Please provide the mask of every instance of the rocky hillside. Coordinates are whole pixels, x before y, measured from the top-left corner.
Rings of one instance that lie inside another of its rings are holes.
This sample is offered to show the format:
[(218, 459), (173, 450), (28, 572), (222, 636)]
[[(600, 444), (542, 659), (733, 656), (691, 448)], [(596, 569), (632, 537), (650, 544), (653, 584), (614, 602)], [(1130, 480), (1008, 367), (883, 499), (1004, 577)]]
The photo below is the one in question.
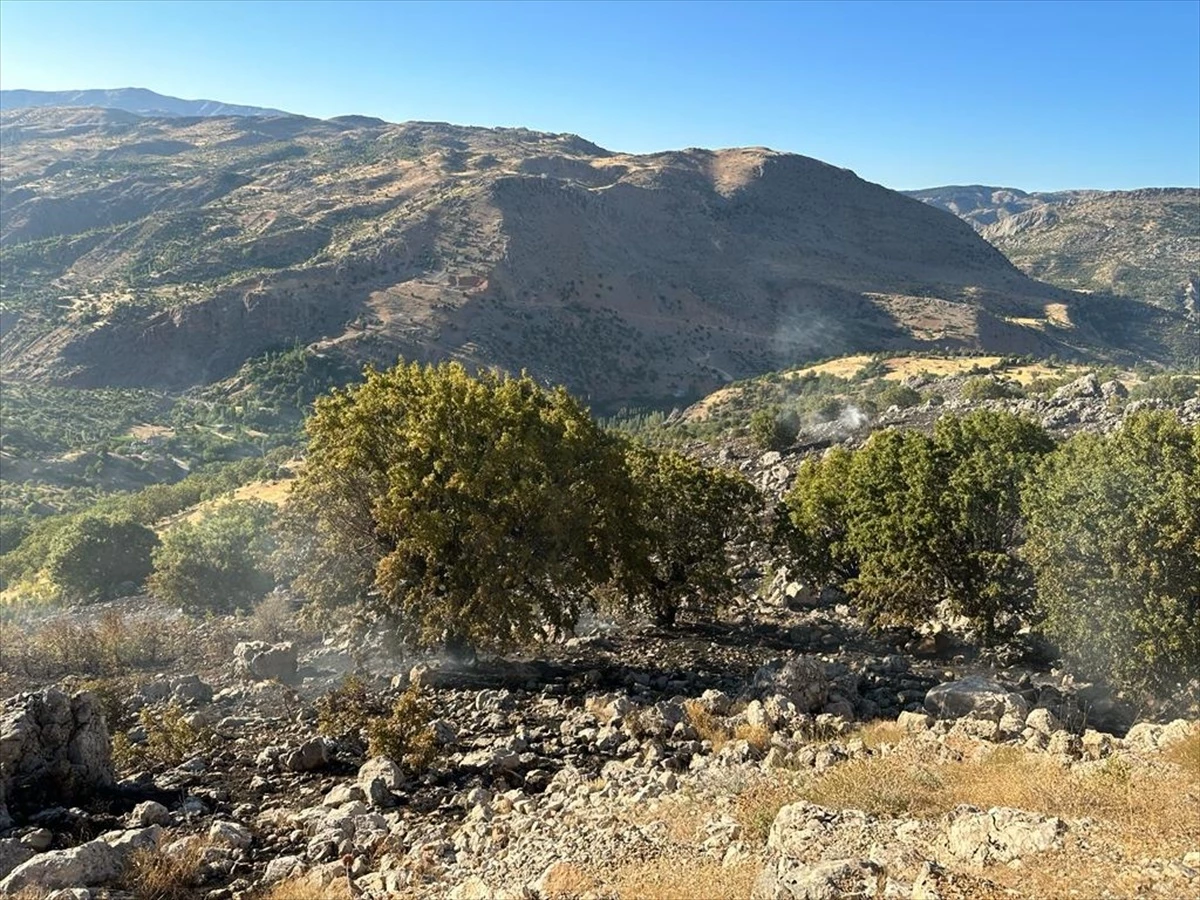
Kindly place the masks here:
[(206, 117), (215, 116), (266, 116), (287, 115), (280, 110), (226, 103), (212, 100), (188, 100), (164, 95), (142, 88), (121, 88), (117, 89), (97, 89), (74, 91), (42, 91), (18, 89), (0, 91), (0, 109), (7, 110), (48, 107), (90, 107), (121, 110), (139, 115), (156, 116)]
[(1200, 287), (1200, 189), (1172, 188), (1114, 192), (1080, 191), (1037, 193), (978, 185), (941, 187), (907, 193), (911, 196), (962, 217), (1028, 275), (1067, 289), (1121, 293), (1173, 310), (1184, 310), (1195, 318)]
[(2, 371), (6, 378), (76, 386), (183, 387), (225, 378), (249, 357), (300, 342), (351, 361), (458, 358), (469, 364), (524, 368), (586, 396), (597, 408), (698, 397), (728, 381), (844, 351), (907, 348), (986, 348), (997, 352), (1167, 359), (1179, 351), (1183, 317), (1139, 303), (1068, 293), (1028, 279), (963, 223), (824, 162), (763, 149), (691, 150), (639, 156), (611, 153), (576, 136), (426, 123), (389, 124), (368, 118), (145, 118), (112, 109), (17, 109), (3, 113), (4, 174)]

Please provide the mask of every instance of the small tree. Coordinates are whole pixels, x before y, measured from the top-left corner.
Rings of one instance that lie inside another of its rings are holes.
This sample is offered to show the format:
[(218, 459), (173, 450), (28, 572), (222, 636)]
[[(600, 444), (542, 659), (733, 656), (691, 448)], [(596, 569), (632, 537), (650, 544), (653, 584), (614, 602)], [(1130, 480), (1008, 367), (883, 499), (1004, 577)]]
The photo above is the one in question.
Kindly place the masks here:
[(226, 502), (200, 521), (180, 523), (167, 531), (153, 558), (154, 570), (148, 583), (151, 592), (165, 601), (191, 611), (223, 613), (248, 608), (270, 591), (274, 584), (269, 562), (275, 546), (270, 527), (275, 517), (274, 506), (260, 501)]
[(945, 417), (939, 421), (932, 437), (913, 431), (879, 431), (854, 455), (842, 450), (803, 466), (787, 499), (798, 554), (814, 578), (843, 581), (867, 614), (878, 621), (915, 624), (927, 619), (941, 602), (948, 601), (953, 609), (981, 627), (986, 644), (994, 642), (999, 615), (1026, 611), (1032, 602), (1032, 574), (1015, 552), (1021, 542), (1020, 491), (1023, 480), (1052, 445), (1041, 427), (1006, 413), (979, 411), (963, 418)]
[[(368, 371), (365, 382), (318, 400), (307, 426), (310, 444), (306, 466), (292, 494), (292, 520), (307, 523), (304, 551), (286, 554), (297, 566), (296, 586), (313, 598), (365, 601), (394, 620), (404, 638), (418, 644), (504, 648), (542, 636), (544, 628), (573, 626), (593, 587), (612, 578), (614, 553), (630, 520), (630, 485), (619, 441), (599, 428), (582, 406), (562, 389), (545, 391), (532, 380), (485, 373), (473, 378), (459, 364), (400, 365), (386, 372)], [(325, 583), (342, 572), (349, 577), (336, 585)]]
[(129, 520), (84, 516), (63, 527), (52, 540), (46, 562), (47, 573), (66, 598), (82, 600), (104, 599), (115, 596), (124, 585), (140, 586), (151, 570), (151, 556), (159, 541), (152, 530)]
[(749, 428), (751, 438), (761, 449), (781, 451), (788, 448), (794, 443), (799, 433), (799, 416), (793, 411), (784, 411), (777, 407), (770, 407), (755, 411), (750, 417)]
[(1024, 551), (1035, 572), (1039, 603), (1046, 616), (1045, 629), (1069, 658), (1089, 673), (1131, 688), (1162, 692), (1179, 681), (1200, 676), (1200, 426), (1184, 427), (1172, 412), (1147, 412), (1131, 417), (1120, 430), (1107, 437), (1084, 434), (1075, 436), (1045, 460), (1023, 496), (1030, 534)]
[(636, 519), (639, 540), (644, 541), (642, 559), (628, 568), (633, 577), (627, 587), (662, 625), (673, 625), (681, 608), (707, 612), (728, 598), (734, 586), (730, 545), (753, 532), (761, 501), (756, 489), (741, 476), (705, 465), (672, 451), (658, 452), (640, 446), (630, 448), (627, 458), (637, 500)]
[(918, 391), (906, 385), (900, 384), (889, 384), (880, 391), (876, 399), (878, 406), (885, 410), (893, 406), (904, 409), (917, 405), (921, 402), (921, 396)]

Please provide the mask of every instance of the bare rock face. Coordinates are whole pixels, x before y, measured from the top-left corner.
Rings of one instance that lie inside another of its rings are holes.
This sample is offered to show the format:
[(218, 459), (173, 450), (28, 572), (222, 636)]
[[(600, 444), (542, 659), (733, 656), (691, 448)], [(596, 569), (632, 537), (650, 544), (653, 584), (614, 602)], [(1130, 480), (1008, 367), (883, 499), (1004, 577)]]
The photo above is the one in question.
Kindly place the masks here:
[(294, 645), (290, 642), (271, 644), (261, 641), (250, 641), (237, 644), (234, 651), (235, 668), (240, 676), (247, 680), (260, 681), (275, 680), (286, 683), (294, 683), (297, 679), (297, 655)]
[(110, 832), (96, 839), (72, 848), (41, 853), (20, 864), (0, 882), (0, 896), (31, 889), (50, 889), (100, 885), (110, 882), (119, 877), (133, 851), (155, 847), (161, 833), (157, 825), (142, 829)]
[(7, 818), (5, 803), (32, 798), (47, 802), (71, 801), (114, 782), (109, 735), (99, 701), (92, 693), (83, 692), (70, 696), (57, 688), (48, 688), (40, 692), (18, 694), (0, 703), (0, 824)]

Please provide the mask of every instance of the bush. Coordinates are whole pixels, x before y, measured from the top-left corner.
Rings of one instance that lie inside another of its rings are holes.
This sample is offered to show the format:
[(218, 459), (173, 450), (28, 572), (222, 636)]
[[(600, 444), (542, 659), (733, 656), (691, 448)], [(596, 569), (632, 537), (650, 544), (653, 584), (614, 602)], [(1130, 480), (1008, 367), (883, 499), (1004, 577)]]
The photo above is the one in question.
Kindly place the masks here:
[(364, 741), (367, 729), (371, 720), (385, 714), (385, 708), (377, 696), (370, 692), (365, 681), (357, 675), (348, 675), (340, 685), (316, 700), (318, 730), (320, 734), (345, 742), (360, 743)]
[(154, 570), (148, 584), (152, 593), (167, 602), (190, 611), (223, 613), (249, 607), (275, 586), (269, 563), (275, 545), (269, 528), (274, 517), (274, 506), (260, 501), (228, 502), (200, 521), (180, 523), (169, 530), (153, 556)]
[(734, 586), (729, 550), (735, 541), (749, 539), (761, 500), (756, 489), (741, 476), (706, 466), (675, 452), (660, 452), (638, 447), (629, 449), (627, 458), (637, 504), (636, 517), (637, 538), (644, 546), (633, 543), (626, 550), (631, 555), (623, 587), (663, 625), (673, 625), (681, 608), (707, 613), (729, 596)]
[(629, 481), (619, 440), (600, 429), (582, 406), (562, 389), (546, 391), (526, 376), (518, 379), (485, 372), (473, 378), (459, 365), (400, 365), (387, 372), (369, 371), (365, 383), (320, 399), (307, 425), (310, 443), (306, 466), (293, 492), (284, 564), (294, 567), (297, 592), (325, 604), (364, 599), (395, 622), (402, 637), (422, 646), (510, 647), (544, 636), (546, 627), (572, 627), (595, 586), (610, 580), (614, 555), (631, 520)]
[(1032, 602), (1032, 574), (1016, 553), (1021, 535), (1020, 486), (1040, 457), (1053, 447), (1041, 427), (1006, 413), (979, 411), (962, 418), (944, 417), (937, 422), (932, 438), (913, 431), (878, 431), (858, 452), (831, 452), (822, 462), (803, 465), (787, 501), (798, 554), (818, 580), (842, 580), (869, 617), (882, 623), (917, 624), (927, 619), (943, 601), (982, 628), (984, 643), (994, 643), (999, 617), (1024, 612)]
[(81, 600), (105, 599), (115, 596), (126, 586), (139, 587), (151, 571), (151, 556), (159, 541), (151, 529), (128, 520), (85, 517), (73, 521), (58, 532), (51, 543), (46, 564), (48, 575), (66, 598)]
[(1151, 412), (1131, 416), (1120, 430), (1106, 437), (1084, 434), (1075, 436), (1044, 461), (1023, 498), (1029, 533), (1025, 554), (1033, 568), (1047, 633), (1057, 641), (1065, 655), (1088, 673), (1130, 688), (1163, 692), (1180, 681), (1200, 676), (1200, 477), (1200, 426), (1184, 427), (1171, 412)]
[(901, 409), (906, 409), (921, 403), (921, 394), (913, 388), (900, 384), (890, 384), (877, 395), (876, 402), (880, 408), (885, 409), (895, 406)]
[(789, 448), (795, 441), (799, 432), (799, 417), (793, 412), (780, 410), (777, 406), (758, 410), (751, 415), (749, 422), (750, 437), (756, 445), (763, 449), (780, 451)]
[(432, 719), (432, 708), (421, 695), (419, 686), (413, 684), (396, 701), (389, 716), (370, 719), (367, 726), (368, 756), (384, 756), (396, 762), (401, 762), (415, 771), (421, 772), (432, 763), (437, 753), (437, 744), (430, 723)]

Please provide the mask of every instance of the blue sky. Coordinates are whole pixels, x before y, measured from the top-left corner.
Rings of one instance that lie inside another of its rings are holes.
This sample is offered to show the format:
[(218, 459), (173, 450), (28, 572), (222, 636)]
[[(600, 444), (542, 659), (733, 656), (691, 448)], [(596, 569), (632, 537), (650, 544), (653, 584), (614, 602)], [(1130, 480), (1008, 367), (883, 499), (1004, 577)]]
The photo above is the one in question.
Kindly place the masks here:
[(270, 106), (319, 117), (359, 112), (394, 121), (421, 119), (575, 132), (613, 149), (639, 152), (693, 146), (764, 145), (820, 158), (897, 189), (956, 183), (996, 184), (1034, 190), (1086, 187), (1110, 189), (1200, 184), (1200, 0), (1172, 2), (1018, 3), (507, 3), (63, 3), (0, 1), (0, 86), (49, 90), (138, 86), (177, 96)]

